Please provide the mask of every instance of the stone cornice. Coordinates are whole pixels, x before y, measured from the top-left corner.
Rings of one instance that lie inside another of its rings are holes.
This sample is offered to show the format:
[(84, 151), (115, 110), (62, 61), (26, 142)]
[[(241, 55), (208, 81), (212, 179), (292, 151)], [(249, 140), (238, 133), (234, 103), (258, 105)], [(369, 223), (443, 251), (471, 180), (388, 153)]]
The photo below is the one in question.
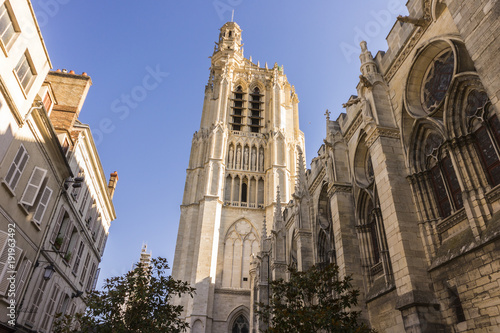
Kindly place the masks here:
[(399, 139), (400, 137), (400, 133), (398, 129), (394, 128), (390, 128), (376, 127), (372, 132), (366, 140), (366, 146), (369, 147), (380, 137), (386, 137)]
[(355, 118), (351, 123), (347, 129), (344, 136), (346, 142), (349, 142), (352, 137), (362, 122), (361, 109), (360, 109)]
[(312, 183), (309, 187), (309, 191), (310, 193), (314, 193), (317, 188), (322, 181), (323, 179), (326, 174), (326, 172), (325, 168), (322, 168), (322, 169), (317, 175)]
[(237, 289), (232, 289), (220, 288), (216, 288), (214, 292), (217, 294), (221, 294), (240, 295), (247, 295), (249, 296), (251, 292), (249, 291), (251, 290)]
[(328, 190), (328, 194), (330, 198), (331, 197), (335, 194), (338, 193), (352, 193), (352, 185), (348, 184), (339, 184), (333, 183), (329, 186)]
[(467, 218), (466, 212), (464, 208), (461, 209), (454, 214), (450, 216), (442, 221), (437, 225), (437, 232), (442, 233), (456, 225)]

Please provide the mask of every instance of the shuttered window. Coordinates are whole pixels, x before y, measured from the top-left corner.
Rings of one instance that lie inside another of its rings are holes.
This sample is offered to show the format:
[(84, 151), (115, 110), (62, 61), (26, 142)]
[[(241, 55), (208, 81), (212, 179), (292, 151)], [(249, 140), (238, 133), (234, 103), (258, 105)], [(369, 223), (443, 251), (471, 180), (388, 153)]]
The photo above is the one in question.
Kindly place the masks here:
[(52, 194), (52, 190), (49, 187), (45, 187), (35, 212), (33, 216), (33, 221), (40, 225), (47, 207)]
[(26, 320), (26, 321), (32, 325), (35, 323), (35, 320), (41, 303), (43, 299), (44, 294), (47, 283), (48, 280), (45, 280), (42, 275), (40, 282), (36, 291), (34, 295), (32, 304), (31, 305), (28, 310), (28, 316)]
[(84, 281), (85, 281), (85, 277), (87, 272), (90, 259), (90, 253), (87, 253), (86, 259), (85, 259), (81, 274), (80, 275), (80, 279), (79, 283), (83, 285)]
[[(51, 235), (50, 242), (51, 244), (55, 244), (56, 242), (57, 237), (58, 237), (61, 230), (61, 225), (64, 218), (66, 212), (64, 208), (61, 208), (61, 210), (55, 222), (54, 228)], [(58, 245), (60, 246), (62, 243)]]
[[(11, 271), (15, 271), (15, 267), (9, 267), (9, 263), (15, 265), (20, 261), (23, 250), (17, 247), (12, 248), (7, 244), (10, 244), (6, 241), (2, 252), (0, 252), (0, 295), (6, 295), (10, 283), (7, 279)], [(9, 250), (14, 250), (14, 253), (10, 252), (11, 258), (9, 261)]]
[(83, 241), (81, 241), (77, 252), (76, 255), (75, 261), (73, 266), (72, 273), (76, 275), (77, 274), (80, 263), (84, 248), (84, 244)]
[(5, 181), (11, 190), (15, 190), (15, 189), (27, 163), (29, 156), (24, 146), (21, 144), (11, 165), (10, 166), (6, 176)]
[(22, 264), (18, 270), (16, 277), (16, 302), (20, 302), (21, 298), (21, 294), (23, 290), (24, 285), (28, 276), (32, 263), (30, 260), (25, 259)]
[(7, 244), (8, 234), (2, 231), (0, 231), (0, 283), (4, 281), (7, 281), (5, 276), (7, 269), (8, 252), (8, 248)]
[(41, 324), (41, 329), (46, 332), (49, 332), (52, 324), (55, 305), (55, 304), (60, 292), (60, 287), (56, 284), (55, 284), (50, 294), (50, 298), (45, 306), (45, 314), (43, 318), (43, 320)]
[(41, 187), (47, 171), (39, 167), (35, 167), (32, 173), (29, 181), (26, 187), (20, 202), (31, 207), (34, 203), (36, 198), (39, 191)]

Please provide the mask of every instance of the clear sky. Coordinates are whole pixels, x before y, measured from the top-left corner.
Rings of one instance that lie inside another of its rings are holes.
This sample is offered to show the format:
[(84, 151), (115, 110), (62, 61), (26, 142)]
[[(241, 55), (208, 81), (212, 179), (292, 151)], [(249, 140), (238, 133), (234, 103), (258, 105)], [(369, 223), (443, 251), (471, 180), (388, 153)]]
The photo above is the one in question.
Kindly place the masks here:
[(234, 20), (243, 30), (244, 55), (271, 67), (276, 62), (282, 65), (290, 83), (294, 85), (300, 101), (299, 108), (300, 126), (306, 137), (306, 155), (308, 162), (316, 155), (325, 135), (325, 110), (329, 108), (333, 120), (343, 111), (342, 106), (355, 91), (359, 78), (359, 42), (365, 39), (374, 56), (378, 50), (387, 50), (385, 38), (393, 26), (397, 15), (407, 15), (406, 0), (357, 0), (343, 1), (321, 0), (302, 1), (250, 0), (125, 0), (119, 1), (87, 0), (34, 0), (33, 4), (54, 68), (73, 70), (77, 73), (87, 72), (93, 83), (80, 116), (81, 121), (91, 126), (106, 176), (116, 170), (120, 176), (113, 202), (118, 216), (112, 225), (101, 267), (99, 286), (104, 278), (123, 274), (138, 260), (142, 244), (146, 242), (153, 255), (166, 257), (172, 264), (183, 192), (193, 132), (199, 129), (205, 86), (208, 80), (210, 60), (220, 27), (230, 19), (234, 8)]

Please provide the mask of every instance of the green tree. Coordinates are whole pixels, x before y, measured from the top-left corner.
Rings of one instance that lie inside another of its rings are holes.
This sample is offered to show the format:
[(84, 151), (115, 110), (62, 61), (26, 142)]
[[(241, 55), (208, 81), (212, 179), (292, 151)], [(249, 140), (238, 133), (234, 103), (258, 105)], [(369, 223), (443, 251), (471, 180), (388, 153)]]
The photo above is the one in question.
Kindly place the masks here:
[(94, 291), (86, 297), (87, 309), (85, 313), (72, 316), (59, 316), (55, 324), (54, 333), (86, 332), (99, 333), (132, 333), (155, 332), (181, 333), (186, 331), (189, 325), (179, 318), (182, 311), (182, 306), (174, 306), (170, 301), (173, 297), (188, 294), (192, 297), (195, 290), (186, 282), (176, 280), (166, 274), (166, 270), (169, 269), (166, 259), (159, 257), (153, 259), (148, 267), (137, 263), (136, 268), (122, 276), (115, 277), (105, 280), (103, 291)]
[(351, 278), (347, 277), (341, 280), (338, 279), (338, 266), (331, 264), (323, 267), (313, 266), (309, 270), (300, 272), (293, 268), (289, 268), (290, 274), (289, 282), (281, 279), (270, 282), (271, 292), (269, 304), (259, 303), (256, 308), (256, 312), (259, 317), (268, 327), (264, 332), (271, 333), (311, 333), (315, 332), (342, 333), (357, 333), (374, 332), (365, 325), (359, 322), (360, 312), (351, 310), (357, 303), (359, 292), (352, 287)]

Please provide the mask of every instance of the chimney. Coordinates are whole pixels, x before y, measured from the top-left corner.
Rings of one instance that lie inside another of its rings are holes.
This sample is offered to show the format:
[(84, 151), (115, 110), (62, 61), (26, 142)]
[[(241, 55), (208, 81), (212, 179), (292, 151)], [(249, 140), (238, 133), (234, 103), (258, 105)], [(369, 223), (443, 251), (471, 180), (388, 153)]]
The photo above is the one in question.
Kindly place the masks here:
[(110, 179), (108, 185), (108, 190), (110, 198), (113, 199), (114, 194), (116, 187), (116, 186), (118, 179), (118, 175), (116, 171), (110, 174)]

